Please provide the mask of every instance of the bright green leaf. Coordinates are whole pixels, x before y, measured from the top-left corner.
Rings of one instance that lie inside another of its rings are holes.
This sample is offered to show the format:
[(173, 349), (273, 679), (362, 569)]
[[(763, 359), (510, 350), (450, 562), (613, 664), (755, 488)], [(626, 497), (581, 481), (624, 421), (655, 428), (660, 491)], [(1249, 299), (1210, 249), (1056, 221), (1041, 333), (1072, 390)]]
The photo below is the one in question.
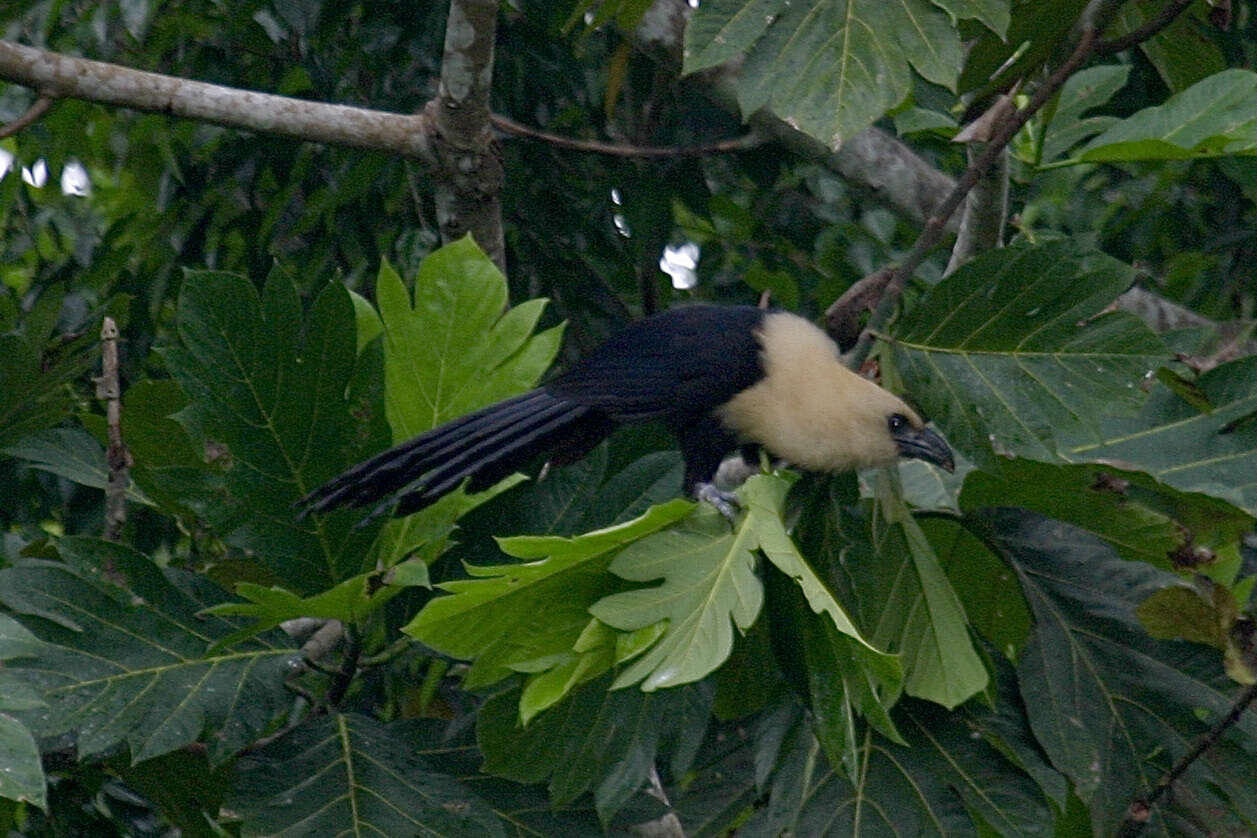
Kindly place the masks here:
[(439, 586), (451, 595), (433, 599), (403, 630), (416, 639), (451, 656), (475, 661), (467, 679), (470, 685), (492, 683), (510, 674), (509, 665), (568, 652), (589, 622), (589, 605), (618, 586), (615, 578), (605, 572), (615, 549), (659, 530), (689, 514), (693, 507), (688, 501), (677, 500), (655, 507), (629, 522), (571, 538), (552, 536), (522, 536), (500, 539), (500, 546), (506, 554), (529, 561), (517, 564), (466, 567), (473, 579), (448, 582)]
[(559, 347), (563, 329), (557, 327), (534, 336), (533, 331), (546, 301), (534, 299), (508, 310), (505, 278), (469, 237), (436, 250), (423, 261), (416, 279), (413, 302), (396, 272), (386, 264), (381, 267), (376, 286), (380, 317), (384, 325), (385, 368), (387, 397), (386, 411), (396, 444), (468, 412), (531, 388), (550, 365)]
[(621, 631), (636, 631), (667, 620), (667, 630), (649, 650), (620, 673), (612, 688), (619, 688), (640, 682), (644, 692), (696, 681), (713, 672), (732, 651), (734, 625), (745, 631), (758, 615), (764, 594), (754, 569), (755, 532), (745, 520), (731, 533), (728, 522), (713, 509), (703, 509), (683, 522), (627, 546), (609, 566), (612, 573), (637, 583), (663, 579), (660, 586), (639, 588), (603, 597), (588, 609), (596, 618)]

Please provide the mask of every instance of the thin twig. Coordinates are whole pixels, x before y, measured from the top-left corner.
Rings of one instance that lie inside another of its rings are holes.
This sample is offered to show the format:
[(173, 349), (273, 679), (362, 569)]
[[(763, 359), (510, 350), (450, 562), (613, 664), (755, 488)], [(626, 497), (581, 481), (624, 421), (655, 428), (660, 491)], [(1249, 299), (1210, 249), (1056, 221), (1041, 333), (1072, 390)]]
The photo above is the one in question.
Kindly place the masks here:
[(339, 672), (334, 675), (333, 680), (325, 696), (326, 705), (330, 708), (337, 708), (343, 699), (358, 671), (358, 663), (362, 649), (360, 633), (353, 626), (345, 625), (346, 646), (344, 656)]
[(849, 367), (859, 368), (867, 357), (873, 342), (873, 332), (884, 327), (909, 279), (928, 253), (941, 239), (947, 222), (982, 176), (993, 164), (1016, 134), (1057, 92), (1071, 75), (1093, 54), (1097, 34), (1092, 28), (1083, 29), (1077, 45), (1071, 54), (1036, 91), (1025, 108), (1011, 112), (995, 131), (983, 152), (961, 176), (951, 191), (931, 215), (906, 258), (895, 270), (873, 315), (847, 360)]
[(1095, 56), (1104, 56), (1123, 51), (1139, 44), (1149, 39), (1171, 24), (1177, 17), (1191, 5), (1194, 0), (1173, 0), (1151, 19), (1125, 35), (1113, 39), (1101, 41), (1095, 45)]
[(504, 116), (493, 114), (490, 119), (493, 125), (504, 132), (543, 140), (560, 148), (614, 156), (634, 158), (672, 158), (700, 156), (741, 151), (757, 147), (763, 143), (763, 139), (754, 132), (739, 137), (703, 145), (666, 147), (629, 145), (577, 139), (554, 134), (524, 125)]
[(1247, 687), (1236, 700), (1227, 714), (1197, 740), (1193, 747), (1161, 778), (1147, 795), (1136, 799), (1129, 806), (1126, 817), (1117, 834), (1119, 838), (1133, 838), (1139, 834), (1152, 816), (1152, 808), (1159, 798), (1169, 792), (1172, 784), (1188, 770), (1193, 763), (1218, 742), (1225, 733), (1237, 723), (1247, 708), (1257, 700), (1257, 683)]
[(117, 344), (119, 335), (115, 321), (109, 317), (104, 317), (101, 331), (102, 375), (96, 379), (96, 397), (106, 403), (108, 443), (106, 455), (107, 469), (105, 527), (103, 537), (110, 541), (118, 541), (126, 519), (126, 494), (129, 483), (129, 468), (133, 461), (122, 437), (121, 422), (121, 407)]
[(6, 125), (0, 127), (0, 139), (16, 134), (37, 120), (48, 111), (54, 100), (53, 96), (41, 95), (35, 101), (21, 116)]

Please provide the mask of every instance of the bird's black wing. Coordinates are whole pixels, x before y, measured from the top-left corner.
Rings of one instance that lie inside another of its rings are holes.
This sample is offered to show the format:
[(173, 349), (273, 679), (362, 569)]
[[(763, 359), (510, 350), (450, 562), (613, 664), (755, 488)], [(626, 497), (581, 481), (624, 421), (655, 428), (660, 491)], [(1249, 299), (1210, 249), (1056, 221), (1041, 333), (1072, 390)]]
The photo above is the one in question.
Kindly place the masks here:
[(637, 422), (661, 418), (675, 425), (709, 413), (763, 377), (757, 331), (766, 313), (758, 308), (698, 305), (677, 308), (632, 323), (545, 386), (545, 390), (601, 412), (615, 422)]

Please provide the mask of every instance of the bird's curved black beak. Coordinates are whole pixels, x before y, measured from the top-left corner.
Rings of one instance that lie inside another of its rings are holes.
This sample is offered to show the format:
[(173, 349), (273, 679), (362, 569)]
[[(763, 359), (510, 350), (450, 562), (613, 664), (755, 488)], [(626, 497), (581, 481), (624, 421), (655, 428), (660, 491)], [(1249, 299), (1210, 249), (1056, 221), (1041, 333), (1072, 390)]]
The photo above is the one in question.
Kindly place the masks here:
[(953, 453), (941, 436), (931, 429), (924, 427), (918, 429), (906, 426), (893, 435), (902, 457), (919, 459), (932, 463), (949, 472), (953, 472), (955, 467)]

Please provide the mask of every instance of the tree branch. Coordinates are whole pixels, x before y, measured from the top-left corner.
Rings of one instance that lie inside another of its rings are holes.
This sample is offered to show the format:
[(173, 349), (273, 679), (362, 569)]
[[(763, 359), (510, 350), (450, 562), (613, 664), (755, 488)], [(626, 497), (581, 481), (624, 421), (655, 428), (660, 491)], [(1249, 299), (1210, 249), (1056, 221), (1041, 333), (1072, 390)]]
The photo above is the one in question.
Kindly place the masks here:
[[(952, 187), (952, 178), (938, 170), (904, 143), (880, 129), (870, 128), (852, 137), (835, 150), (790, 125), (767, 110), (760, 110), (746, 119), (755, 133), (780, 143), (790, 152), (819, 162), (891, 206), (908, 219), (919, 224), (924, 223), (941, 195)], [(657, 0), (649, 8), (633, 35), (635, 42), (644, 52), (675, 71), (680, 68), (685, 24), (692, 11), (685, 0)], [(741, 63), (734, 61), (692, 77), (703, 84), (710, 99), (732, 114), (740, 114), (736, 88)]]
[(71, 56), (0, 40), (0, 79), (33, 88), (46, 97), (76, 99), (208, 122), (226, 127), (348, 147), (396, 153), (433, 163), (434, 159), (428, 141), (430, 126), (424, 115), (407, 116), (347, 106), (314, 102), (177, 78)]
[(438, 96), (424, 108), (433, 118), (435, 128), (433, 143), (439, 168), (435, 176), (437, 220), (443, 241), (447, 243), (469, 233), (505, 275), (505, 248), (501, 217), (501, 193), (504, 177), (502, 164), (494, 148), (489, 109), (498, 5), (496, 0), (451, 0), (446, 26), (446, 35)]
[(1069, 77), (1089, 59), (1094, 51), (1097, 34), (1094, 29), (1084, 28), (1072, 53), (1035, 92), (1024, 109), (1011, 111), (995, 130), (988, 145), (957, 181), (953, 188), (931, 215), (906, 258), (895, 270), (868, 324), (846, 362), (853, 368), (859, 368), (867, 357), (872, 346), (874, 333), (883, 329), (908, 281), (927, 254), (941, 239), (948, 221), (976, 183), (1003, 153), (1006, 146), (1031, 117), (1053, 97)]
[(1168, 26), (1184, 11), (1191, 5), (1194, 0), (1174, 0), (1162, 8), (1158, 14), (1134, 30), (1120, 37), (1099, 42), (1094, 51), (1097, 56), (1105, 56), (1126, 50), (1151, 38)]
[(16, 134), (40, 118), (51, 106), (53, 98), (46, 95), (40, 95), (27, 111), (10, 123), (0, 128), (0, 139)]
[(490, 117), (494, 126), (507, 133), (538, 139), (560, 148), (584, 152), (629, 158), (682, 158), (734, 152), (755, 148), (763, 144), (763, 138), (753, 131), (743, 136), (702, 145), (661, 147), (617, 144), (566, 137), (521, 124), (505, 116), (495, 114)]
[(1141, 832), (1151, 817), (1153, 806), (1190, 767), (1199, 758), (1218, 742), (1225, 733), (1237, 723), (1247, 708), (1257, 700), (1257, 683), (1248, 686), (1235, 701), (1228, 713), (1195, 742), (1192, 748), (1180, 758), (1156, 784), (1148, 794), (1133, 801), (1117, 833), (1118, 838), (1133, 838)]

